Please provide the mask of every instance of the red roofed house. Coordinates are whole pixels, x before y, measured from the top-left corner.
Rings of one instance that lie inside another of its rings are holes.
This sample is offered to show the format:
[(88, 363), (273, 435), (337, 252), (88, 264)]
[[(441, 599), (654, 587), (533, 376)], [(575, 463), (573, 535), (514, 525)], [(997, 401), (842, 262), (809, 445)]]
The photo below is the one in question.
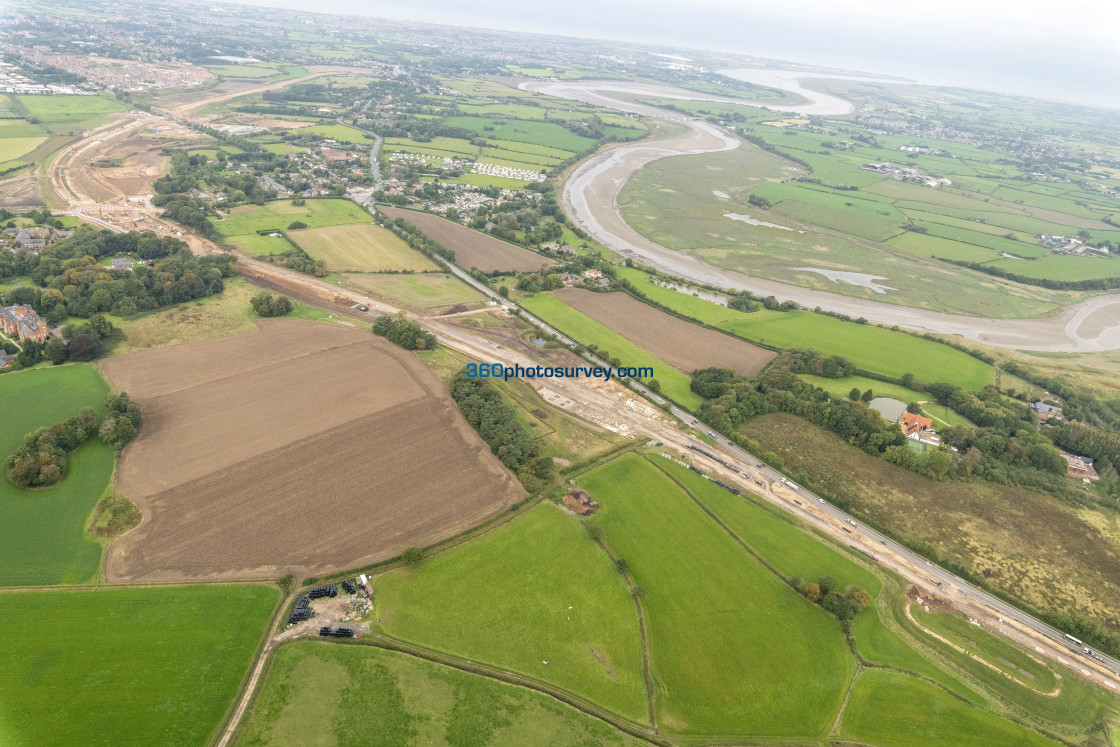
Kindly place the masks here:
[(932, 430), (932, 419), (907, 412), (904, 412), (899, 418), (898, 423), (904, 434), (909, 437), (927, 430)]

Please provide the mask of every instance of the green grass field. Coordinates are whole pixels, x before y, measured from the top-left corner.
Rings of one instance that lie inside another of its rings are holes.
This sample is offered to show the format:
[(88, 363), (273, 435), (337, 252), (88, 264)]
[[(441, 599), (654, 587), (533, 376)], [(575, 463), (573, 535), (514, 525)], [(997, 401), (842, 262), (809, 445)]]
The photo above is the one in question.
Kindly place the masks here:
[(972, 426), (971, 421), (945, 406), (928, 401), (930, 395), (894, 384), (859, 376), (852, 376), (833, 379), (805, 374), (798, 374), (799, 378), (830, 393), (834, 397), (847, 397), (853, 388), (857, 388), (862, 392), (871, 389), (875, 397), (890, 397), (908, 404), (912, 402), (927, 402), (922, 407), (923, 414), (934, 419), (934, 430), (945, 426), (960, 425)]
[(301, 128), (291, 131), (296, 134), (315, 134), (323, 137), (356, 144), (371, 144), (375, 141), (356, 129), (339, 124), (325, 124)]
[(636, 269), (618, 268), (619, 277), (628, 279), (652, 299), (684, 314), (748, 340), (785, 348), (810, 348), (829, 355), (845, 355), (860, 368), (894, 378), (910, 373), (928, 382), (949, 382), (974, 392), (993, 381), (994, 373), (990, 365), (945, 345), (871, 325), (860, 325), (807, 311), (777, 312), (762, 310), (751, 313), (739, 312), (705, 300), (651, 283), (649, 275)]
[(659, 726), (671, 733), (695, 735), (751, 735), (761, 737), (811, 737), (826, 734), (839, 708), (853, 669), (838, 623), (816, 608), (762, 566), (702, 512), (674, 482), (644, 458), (631, 453), (580, 477), (580, 483), (603, 504), (592, 523), (602, 528), (608, 546), (616, 557), (626, 560), (636, 585), (642, 587)]
[(507, 124), (500, 124), (484, 117), (448, 117), (443, 121), (446, 126), (472, 130), (480, 136), (488, 139), (529, 143), (579, 153), (591, 148), (596, 143), (593, 139), (579, 135), (556, 123), (524, 120), (503, 120)]
[(483, 301), (482, 295), (466, 284), (453, 276), (430, 273), (411, 275), (372, 275), (346, 274), (344, 282), (348, 285), (363, 292), (383, 298), (393, 303), (412, 308), (423, 309), (461, 304), (471, 304), (480, 306)]
[(368, 223), (372, 222), (371, 215), (352, 201), (343, 199), (308, 199), (303, 207), (294, 205), (290, 199), (267, 202), (264, 206), (247, 205), (234, 208), (223, 220), (214, 222), (215, 228), (225, 236), (236, 236), (252, 234), (259, 230), (276, 229), (286, 230), (293, 221), (301, 221), (311, 228)]
[(995, 745), (1022, 747), (1059, 744), (1035, 732), (1000, 718), (993, 714), (964, 704), (937, 687), (909, 676), (885, 671), (869, 670), (862, 673), (853, 688), (840, 728), (841, 738), (882, 747), (943, 747), (948, 744), (963, 747), (991, 747)]
[[(44, 490), (22, 490), (15, 487), (4, 476), (0, 476), (0, 585), (46, 585), (87, 582), (98, 571), (102, 546), (84, 535), (84, 527), (91, 512), (108, 485), (113, 471), (114, 451), (95, 437), (74, 453), (63, 482)], [(74, 364), (55, 368), (41, 368), (0, 375), (0, 400), (4, 403), (0, 429), (0, 460), (6, 461), (27, 433), (74, 416), (82, 407), (89, 406), (102, 410), (109, 387), (92, 365)]]
[(376, 272), (408, 270), (418, 272), (434, 271), (440, 269), (436, 263), (415, 250), (389, 230), (373, 224), (362, 224), (328, 227), (294, 231), (289, 234), (312, 258), (325, 261), (329, 271), (360, 272)]
[(255, 257), (270, 254), (281, 254), (292, 250), (291, 244), (282, 236), (273, 236), (254, 233), (248, 233), (229, 237), (229, 242), (250, 257)]
[(743, 540), (749, 547), (785, 577), (801, 576), (805, 581), (813, 581), (825, 575), (831, 575), (839, 579), (841, 590), (852, 584), (865, 588), (873, 597), (881, 591), (882, 583), (872, 572), (820, 539), (810, 535), (785, 513), (769, 507), (760, 500), (736, 496), (670, 460), (656, 461), (657, 466), (668, 472)]
[(375, 612), (384, 632), (396, 638), (446, 651), (470, 660), (513, 671), (554, 684), (636, 722), (646, 721), (647, 713), (636, 611), (622, 580), (577, 519), (543, 503), (512, 522), (464, 545), (429, 558), (416, 567), (388, 573), (373, 580)]
[(19, 158), (34, 150), (45, 141), (46, 137), (7, 137), (6, 131), (0, 128), (0, 163), (2, 163)]
[(0, 742), (16, 747), (52, 744), (114, 745), (131, 744), (205, 744), (211, 739), (248, 670), (268, 618), (281, 596), (276, 589), (248, 586), (190, 587), (0, 594), (0, 616), (4, 621), (4, 636), (0, 638), (0, 657), (5, 663), (5, 676), (0, 679)]
[(639, 745), (646, 744), (547, 696), (403, 654), (370, 647), (335, 646), (315, 641), (303, 641), (280, 647), (238, 743), (241, 747), (312, 742), (324, 746), (367, 744), (392, 745), (444, 744), (465, 747), (543, 745)]
[(77, 130), (89, 128), (108, 120), (108, 114), (126, 110), (127, 106), (115, 99), (103, 96), (61, 95), (42, 96), (32, 95), (21, 95), (16, 97), (29, 116), (38, 118), (42, 126), (53, 134), (65, 134), (73, 130), (76, 136)]
[(662, 392), (686, 407), (695, 408), (701, 404), (701, 398), (690, 390), (690, 377), (649, 353), (612, 330), (578, 311), (551, 294), (542, 293), (519, 301), (523, 307), (549, 324), (583, 345), (595, 344), (601, 349), (609, 352), (610, 356), (619, 358), (625, 367), (651, 367), (654, 371), (654, 378), (660, 382)]

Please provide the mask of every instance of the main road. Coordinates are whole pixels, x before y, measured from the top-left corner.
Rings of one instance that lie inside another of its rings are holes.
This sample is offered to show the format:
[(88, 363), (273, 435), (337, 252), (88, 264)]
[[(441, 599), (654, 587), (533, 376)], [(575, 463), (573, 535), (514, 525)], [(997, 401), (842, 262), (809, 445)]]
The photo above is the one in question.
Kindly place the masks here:
[[(574, 99), (629, 113), (679, 122), (686, 131), (660, 140), (621, 145), (601, 152), (578, 165), (564, 185), (562, 197), (566, 212), (585, 231), (612, 250), (678, 277), (731, 290), (747, 290), (757, 294), (795, 302), (807, 308), (818, 307), (888, 326), (897, 325), (919, 331), (960, 336), (989, 345), (1027, 350), (1059, 352), (1095, 352), (1120, 348), (1120, 294), (1102, 295), (1064, 309), (1049, 317), (1033, 319), (993, 319), (944, 313), (857, 298), (797, 286), (714, 267), (689, 254), (669, 249), (639, 234), (623, 220), (618, 197), (629, 178), (643, 166), (665, 157), (726, 151), (739, 147), (741, 141), (724, 129), (702, 120), (633, 101), (638, 96), (726, 102), (736, 100), (647, 83), (601, 81), (523, 82), (522, 88), (558, 97)], [(841, 113), (833, 102), (842, 100), (799, 87), (796, 91), (803, 96), (819, 96), (815, 101), (785, 105), (762, 101), (755, 104), (782, 111), (821, 113), (821, 99), (828, 99), (824, 112)], [(821, 77), (807, 72), (799, 77)]]

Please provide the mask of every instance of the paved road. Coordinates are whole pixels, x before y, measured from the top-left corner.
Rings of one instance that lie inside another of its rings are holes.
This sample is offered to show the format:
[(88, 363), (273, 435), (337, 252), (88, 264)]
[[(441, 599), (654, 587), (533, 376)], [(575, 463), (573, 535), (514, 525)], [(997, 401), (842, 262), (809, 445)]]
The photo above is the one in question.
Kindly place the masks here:
[[(760, 475), (774, 483), (792, 485), (791, 499), (783, 499), (777, 504), (803, 519), (815, 519), (817, 514), (829, 517), (854, 530), (852, 535), (843, 534), (836, 537), (872, 555), (886, 566), (889, 562), (888, 555), (904, 562), (902, 573), (913, 581), (929, 586), (936, 585), (936, 592), (949, 598), (965, 599), (981, 607), (995, 611), (1004, 622), (1012, 620), (1050, 643), (1050, 650), (1044, 652), (1052, 658), (1076, 656), (1079, 668), (1090, 667), (1094, 672), (1093, 679), (1118, 689), (1116, 678), (1120, 676), (1120, 660), (1095, 652), (1088, 654), (1075, 648), (1062, 632), (982, 590), (920, 556), (886, 536), (861, 524), (848, 514), (825, 501), (802, 486), (795, 486), (782, 475), (722, 436), (715, 436), (716, 449), (697, 442), (697, 446), (706, 450), (718, 452), (721, 458), (740, 469)], [(676, 407), (671, 407), (672, 413), (686, 423), (711, 436), (712, 430), (699, 420)]]
[(748, 290), (759, 295), (794, 301), (807, 308), (819, 307), (887, 326), (897, 325), (924, 332), (955, 335), (993, 346), (1052, 352), (1093, 352), (1120, 349), (1120, 294), (1102, 295), (1040, 319), (991, 319), (944, 313), (845, 296), (716, 268), (691, 255), (669, 249), (639, 234), (625, 222), (620, 213), (619, 195), (629, 178), (639, 169), (654, 160), (679, 155), (717, 152), (740, 147), (738, 138), (705, 121), (625, 100), (619, 96), (639, 92), (671, 98), (715, 100), (722, 98), (642, 84), (601, 81), (574, 81), (570, 82), (523, 84), (522, 88), (575, 99), (632, 113), (680, 122), (686, 129), (685, 133), (661, 140), (623, 145), (600, 152), (578, 166), (564, 185), (562, 197), (566, 212), (582, 228), (612, 250), (676, 276), (730, 290)]
[(379, 167), (378, 156), (383, 140), (379, 134), (356, 126), (348, 123), (340, 116), (336, 121), (340, 124), (363, 133), (375, 139), (374, 145), (370, 149), (370, 163), (371, 173), (374, 179), (373, 191), (380, 191), (382, 188), (382, 180)]
[[(787, 499), (769, 492), (764, 496), (780, 507), (827, 531), (837, 539), (863, 550), (905, 577), (929, 587), (937, 586), (937, 593), (954, 600), (966, 600), (995, 614), (994, 629), (999, 629), (1001, 617), (1005, 631), (1012, 621), (1050, 643), (1042, 653), (1054, 659), (1064, 656), (1076, 659), (1081, 668), (1090, 667), (1096, 680), (1116, 688), (1115, 678), (1120, 677), (1120, 661), (1096, 652), (1089, 655), (1073, 649), (1062, 632), (963, 580), (882, 534), (861, 524), (854, 518), (802, 487), (796, 485)], [(714, 448), (675, 431), (659, 428), (647, 430), (647, 434), (683, 446), (682, 453), (695, 459), (696, 453), (687, 448), (692, 445), (717, 454), (725, 463), (737, 467), (739, 474), (724, 474), (725, 482), (734, 481), (755, 493), (764, 493), (749, 476), (756, 475), (770, 482), (769, 487), (787, 484), (785, 477), (724, 437), (716, 435)], [(454, 265), (449, 265), (450, 270), (463, 280), (491, 298), (512, 308), (516, 306)], [(578, 343), (549, 325), (521, 309), (520, 316), (549, 336), (554, 335), (563, 344), (573, 346)], [(670, 406), (670, 412), (682, 422), (712, 437), (714, 430), (677, 406)], [(634, 381), (628, 381), (629, 386), (659, 405), (666, 405), (666, 400)], [(1041, 640), (1026, 641), (1024, 637), (1007, 634), (1037, 652)], [(606, 362), (586, 352), (583, 356), (596, 365), (607, 366)], [(820, 522), (821, 516), (831, 518), (832, 522)], [(842, 528), (848, 527), (854, 534), (848, 535)]]

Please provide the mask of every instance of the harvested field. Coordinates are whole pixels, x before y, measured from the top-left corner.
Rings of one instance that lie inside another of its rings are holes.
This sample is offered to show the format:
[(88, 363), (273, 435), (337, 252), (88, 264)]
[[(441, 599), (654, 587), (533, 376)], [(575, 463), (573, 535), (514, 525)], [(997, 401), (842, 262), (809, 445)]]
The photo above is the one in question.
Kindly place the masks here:
[(526, 272), (539, 270), (544, 265), (553, 265), (552, 261), (509, 243), (435, 215), (406, 209), (378, 206), (378, 211), (391, 218), (403, 217), (445, 248), (454, 252), (456, 264), (465, 269), (476, 268), (486, 273), (496, 270)]
[(137, 438), (125, 449), (118, 473), (118, 487), (143, 509), (142, 525), (115, 542), (108, 552), (107, 575), (114, 581), (256, 578), (293, 574), (306, 577), (366, 565), (452, 535), (498, 513), (523, 496), (523, 491), (460, 415), (441, 383), (413, 356), (368, 333), (284, 319), (262, 321), (260, 332), (111, 358), (101, 364), (116, 388), (127, 391), (144, 406), (145, 419)]
[(440, 266), (412, 248), (395, 234), (379, 226), (370, 224), (336, 226), (294, 231), (289, 235), (314, 259), (323, 260), (330, 271), (371, 272), (380, 272), (392, 270), (408, 270), (421, 272), (439, 270)]
[(686, 372), (708, 367), (730, 368), (742, 375), (753, 377), (775, 357), (775, 353), (730, 336), (695, 325), (649, 306), (624, 293), (597, 293), (581, 289), (570, 288), (557, 291), (555, 295), (569, 305), (613, 330), (655, 356)]

